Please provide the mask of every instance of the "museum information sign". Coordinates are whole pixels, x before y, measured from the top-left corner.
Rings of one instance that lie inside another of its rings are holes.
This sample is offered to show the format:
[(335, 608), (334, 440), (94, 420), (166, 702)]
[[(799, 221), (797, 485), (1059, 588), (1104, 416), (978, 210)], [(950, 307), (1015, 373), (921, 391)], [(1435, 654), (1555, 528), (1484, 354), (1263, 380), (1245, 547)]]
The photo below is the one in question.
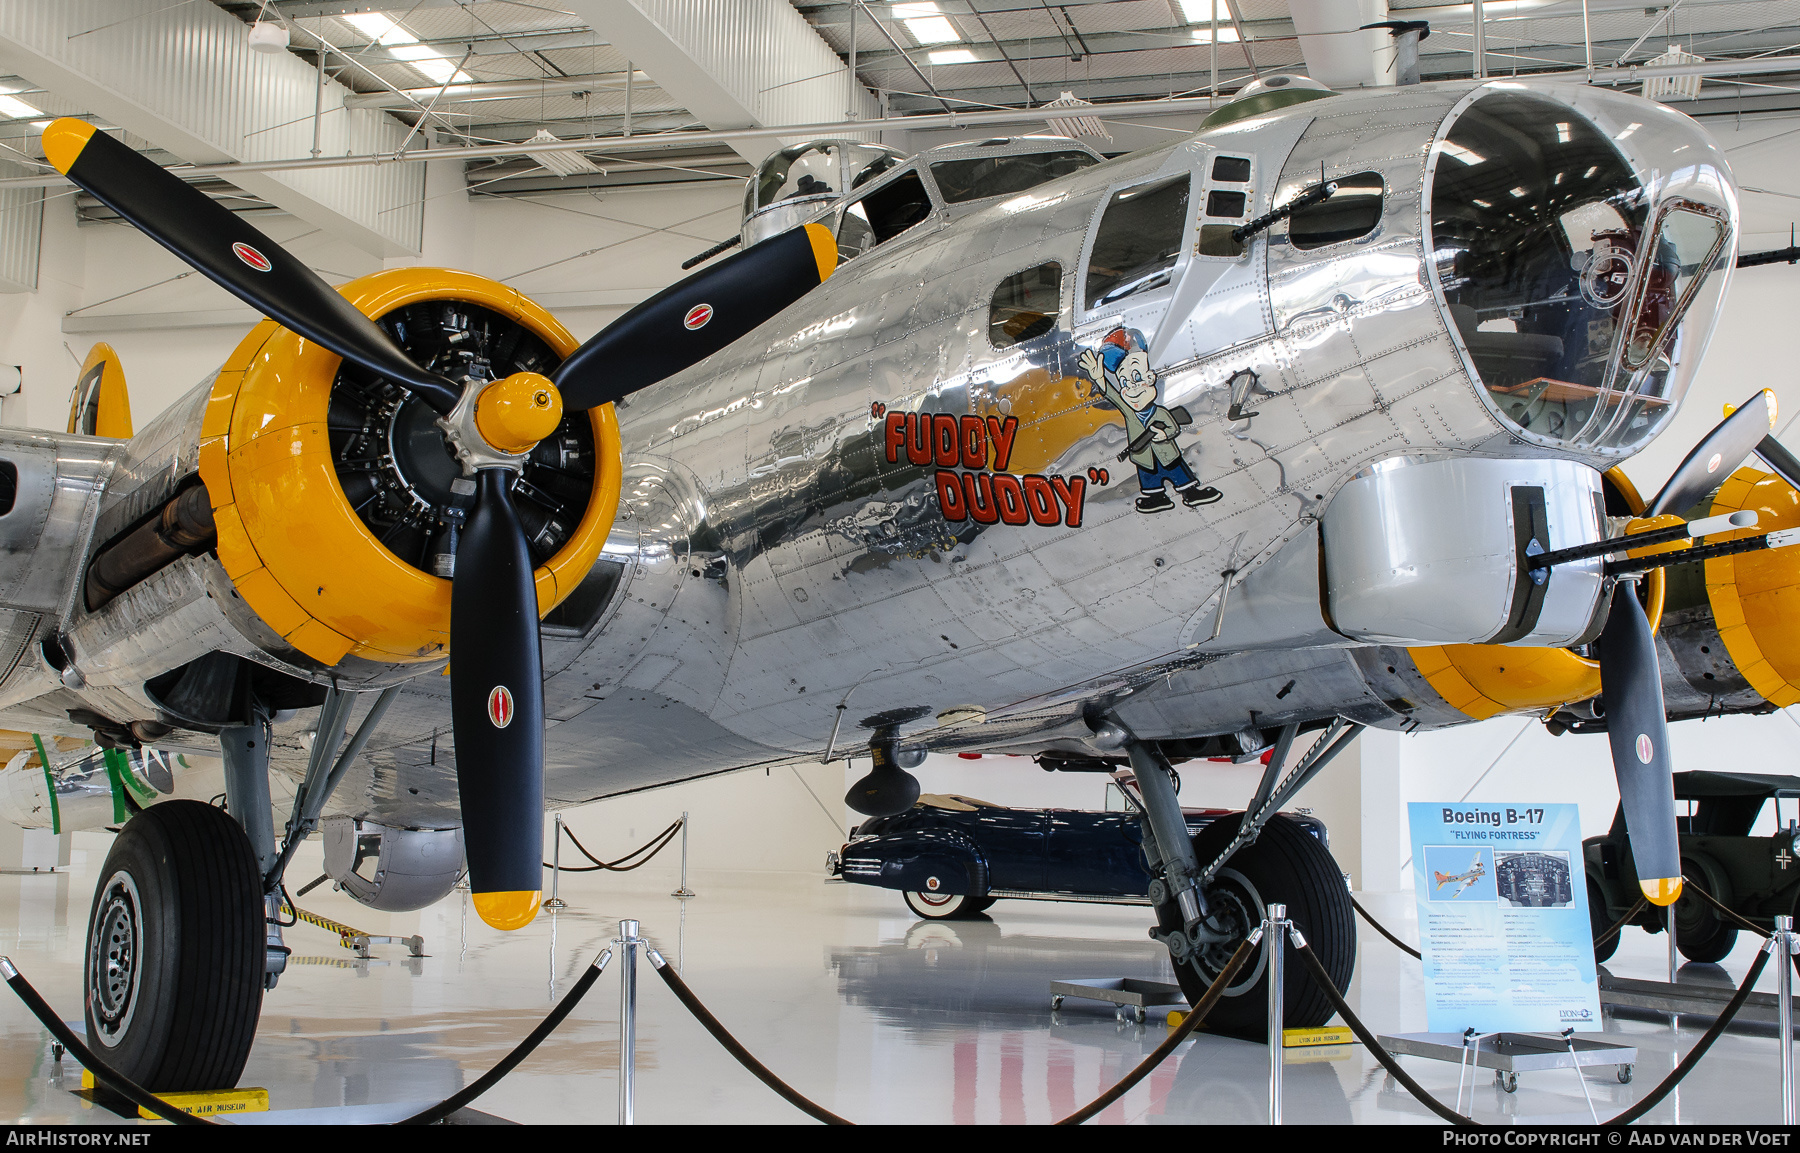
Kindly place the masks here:
[(1433, 1032), (1535, 1032), (1599, 1028), (1600, 1015), (1577, 805), (1572, 804), (1412, 803), (1408, 807), (1429, 1028)]

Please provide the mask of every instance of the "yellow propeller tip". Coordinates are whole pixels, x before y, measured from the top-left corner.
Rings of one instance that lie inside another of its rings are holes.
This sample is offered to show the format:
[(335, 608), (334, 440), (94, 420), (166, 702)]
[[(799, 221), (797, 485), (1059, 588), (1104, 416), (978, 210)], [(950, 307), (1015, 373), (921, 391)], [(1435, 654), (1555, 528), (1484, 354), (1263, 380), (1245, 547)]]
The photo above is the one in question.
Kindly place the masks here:
[(1683, 878), (1678, 877), (1640, 880), (1640, 887), (1646, 899), (1651, 903), (1658, 906), (1667, 906), (1676, 902), (1680, 896), (1683, 889)]
[(53, 121), (43, 132), (41, 140), (47, 159), (59, 172), (66, 174), (71, 170), (83, 150), (96, 131), (95, 125), (76, 118), (64, 117)]
[(473, 893), (473, 902), (480, 917), (486, 924), (503, 931), (512, 931), (525, 927), (533, 921), (540, 906), (541, 890)]

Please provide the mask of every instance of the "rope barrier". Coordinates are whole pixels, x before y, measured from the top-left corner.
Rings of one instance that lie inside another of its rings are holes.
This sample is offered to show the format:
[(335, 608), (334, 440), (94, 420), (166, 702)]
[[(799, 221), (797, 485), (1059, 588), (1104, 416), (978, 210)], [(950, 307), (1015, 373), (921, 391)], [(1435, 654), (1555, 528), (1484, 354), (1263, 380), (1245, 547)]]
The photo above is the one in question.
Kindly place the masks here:
[[(565, 824), (561, 829), (580, 853), (594, 864), (587, 866), (557, 866), (549, 862), (544, 862), (542, 867), (567, 872), (617, 871), (622, 872), (631, 871), (646, 864), (671, 842), (682, 826), (683, 821), (678, 819), (639, 848), (611, 862), (603, 861), (585, 848)], [(643, 859), (627, 865), (626, 861), (646, 853)]]
[(395, 1123), (401, 1125), (423, 1125), (439, 1122), (477, 1098), (500, 1081), (528, 1056), (556, 1029), (599, 978), (613, 954), (609, 947), (595, 959), (577, 982), (530, 1034), (482, 1077), (437, 1105)]
[(1715, 908), (1737, 923), (1741, 927), (1749, 930), (1766, 940), (1772, 936), (1770, 932), (1759, 927), (1725, 905), (1690, 878), (1683, 876), (1684, 887), (1690, 886)]
[(1399, 1064), (1397, 1059), (1380, 1046), (1375, 1037), (1353, 1012), (1308, 944), (1301, 944), (1296, 949), (1313, 979), (1333, 1004), (1335, 1009), (1369, 1051), (1414, 1097), (1440, 1117), (1453, 1125), (1468, 1126), (1477, 1124), (1473, 1119), (1445, 1106), (1415, 1081)]
[(1648, 902), (1645, 896), (1640, 895), (1636, 903), (1617, 921), (1604, 933), (1595, 939), (1596, 948), (1602, 945), (1615, 936), (1644, 909)]
[[(701, 1002), (685, 982), (656, 950), (650, 949), (647, 956), (663, 982), (700, 1023), (742, 1066), (795, 1107), (826, 1124), (846, 1126), (855, 1124), (810, 1100), (778, 1077), (745, 1048)], [(1256, 946), (1251, 939), (1241, 943), (1198, 1003), (1160, 1045), (1123, 1078), (1095, 1100), (1058, 1121), (1056, 1125), (1079, 1125), (1099, 1113), (1135, 1086), (1199, 1028)]]
[(1352, 895), (1351, 902), (1355, 911), (1372, 927), (1382, 936), (1401, 950), (1416, 959), (1423, 959), (1420, 951), (1408, 945), (1374, 919)]
[(1604, 1124), (1612, 1125), (1629, 1124), (1645, 1114), (1674, 1089), (1725, 1030), (1745, 1002), (1768, 961), (1769, 953), (1759, 951), (1757, 958), (1738, 990), (1721, 1015), (1669, 1075), (1646, 1096), (1629, 1108)]
[(789, 1103), (815, 1119), (830, 1125), (846, 1126), (856, 1124), (817, 1104), (784, 1082), (749, 1052), (699, 1000), (683, 980), (657, 951), (650, 949), (647, 955), (654, 969), (671, 991), (706, 1029), (742, 1066)]
[(1097, 1114), (1131, 1089), (1198, 1029), (1255, 948), (1254, 940), (1247, 939), (1242, 942), (1196, 1006), (1188, 1013), (1181, 1024), (1143, 1061), (1110, 1089), (1092, 1102), (1059, 1121), (1056, 1125), (1079, 1125)]
[[(1445, 1106), (1407, 1074), (1394, 1056), (1382, 1047), (1345, 1001), (1309, 945), (1302, 942), (1295, 947), (1312, 977), (1332, 1002), (1335, 1009), (1368, 1050), (1416, 1100), (1453, 1125), (1470, 1126), (1482, 1124)], [(1769, 953), (1762, 950), (1733, 997), (1719, 1017), (1670, 1074), (1644, 1097), (1621, 1113), (1601, 1124), (1622, 1125), (1634, 1122), (1654, 1107), (1685, 1078), (1735, 1018), (1767, 964)]]
[[(140, 1086), (98, 1058), (55, 1013), (10, 961), (0, 956), (0, 974), (38, 1020), (67, 1051), (103, 1085), (141, 1107), (179, 1125), (214, 1125), (222, 1123), (187, 1113)], [(440, 1121), (486, 1092), (526, 1059), (562, 1022), (596, 982), (613, 955), (610, 947), (597, 957), (572, 988), (532, 1032), (482, 1077), (442, 1102), (394, 1124), (404, 1125), (429, 1124)]]
[(129, 1100), (134, 1104), (178, 1125), (213, 1125), (217, 1122), (193, 1115), (169, 1104), (100, 1061), (85, 1044), (54, 1012), (7, 958), (0, 957), (0, 974), (38, 1020), (79, 1063), (94, 1074), (97, 1081)]

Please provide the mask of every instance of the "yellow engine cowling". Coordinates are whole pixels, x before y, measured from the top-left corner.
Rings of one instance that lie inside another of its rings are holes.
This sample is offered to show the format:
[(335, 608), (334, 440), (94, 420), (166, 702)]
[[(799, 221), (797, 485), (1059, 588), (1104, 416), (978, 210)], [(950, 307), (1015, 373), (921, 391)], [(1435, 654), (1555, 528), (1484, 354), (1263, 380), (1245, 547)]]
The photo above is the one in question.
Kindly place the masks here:
[[(409, 564), (382, 544), (352, 509), (334, 467), (326, 418), (341, 359), (267, 319), (247, 335), (220, 369), (204, 412), (198, 468), (211, 498), (218, 532), (217, 556), (245, 602), (294, 648), (329, 667), (350, 656), (385, 664), (443, 660), (449, 645), (450, 581)], [(509, 287), (471, 274), (441, 269), (403, 268), (358, 278), (338, 290), (372, 319), (417, 302), (450, 300), (480, 306), (521, 324), (565, 359), (579, 344), (550, 313)], [(540, 617), (566, 598), (590, 571), (614, 520), (620, 489), (620, 440), (611, 404), (589, 410), (595, 453), (593, 488), (578, 526), (535, 575)]]
[[(1704, 561), (1705, 588), (1716, 628), (1735, 667), (1755, 691), (1776, 708), (1800, 704), (1800, 558), (1793, 549), (1755, 551)], [(1757, 511), (1760, 523), (1753, 529), (1739, 530), (1708, 539), (1722, 541), (1800, 526), (1800, 494), (1778, 476), (1745, 466), (1728, 478), (1714, 497), (1713, 516), (1746, 509)]]

